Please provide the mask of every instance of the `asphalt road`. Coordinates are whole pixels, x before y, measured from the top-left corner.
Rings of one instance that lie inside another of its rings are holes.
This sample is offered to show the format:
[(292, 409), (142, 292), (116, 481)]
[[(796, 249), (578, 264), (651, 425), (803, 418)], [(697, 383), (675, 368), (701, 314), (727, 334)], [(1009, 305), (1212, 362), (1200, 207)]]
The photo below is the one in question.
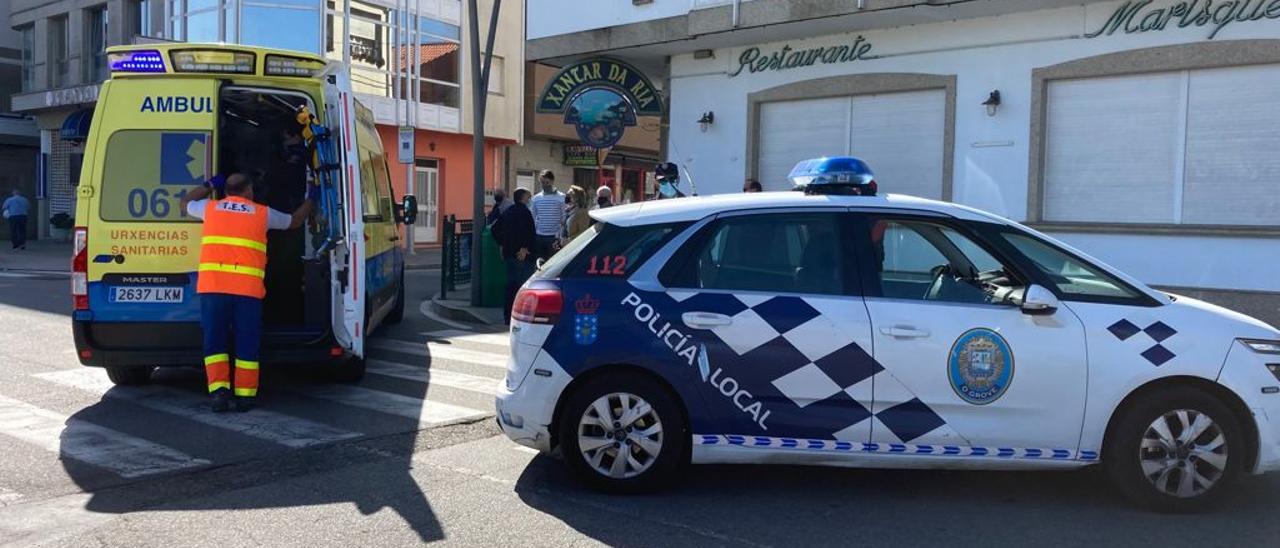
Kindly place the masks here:
[[(1130, 508), (1096, 472), (1044, 473), (931, 472), (728, 466), (696, 467), (668, 492), (636, 497), (608, 496), (587, 492), (570, 478), (561, 463), (511, 444), (493, 427), (491, 392), (503, 374), (503, 337), (465, 332), (427, 318), (411, 306), (404, 324), (386, 329), (371, 344), (370, 375), (357, 386), (330, 385), (312, 370), (273, 371), (263, 381), (262, 409), (243, 415), (213, 415), (205, 411), (199, 370), (173, 370), (156, 373), (154, 387), (110, 388), (102, 371), (78, 367), (70, 339), (65, 277), (4, 275), (0, 277), (0, 482), (0, 545), (88, 546), (413, 545), (421, 544), (570, 546), (603, 544), (663, 546), (910, 545), (1081, 545), (1208, 546), (1275, 545), (1280, 526), (1273, 513), (1280, 501), (1280, 477), (1250, 478), (1221, 510), (1203, 515), (1164, 516)], [(410, 294), (417, 302), (433, 292), (438, 282), (433, 272), (409, 273)]]

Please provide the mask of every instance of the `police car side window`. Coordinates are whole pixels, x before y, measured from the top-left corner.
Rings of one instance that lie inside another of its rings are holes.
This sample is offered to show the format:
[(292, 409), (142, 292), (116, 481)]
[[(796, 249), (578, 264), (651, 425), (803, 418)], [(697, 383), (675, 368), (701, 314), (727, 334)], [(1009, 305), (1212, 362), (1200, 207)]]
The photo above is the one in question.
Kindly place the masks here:
[(835, 214), (793, 214), (764, 214), (725, 218), (708, 227), (706, 234), (689, 242), (690, 246), (679, 269), (665, 281), (671, 286), (684, 288), (822, 294), (844, 294), (844, 265), (838, 218)]
[(888, 298), (977, 304), (1000, 304), (1013, 305), (1025, 284), (1012, 268), (1008, 268), (976, 241), (949, 226), (919, 220), (882, 218), (871, 220), (868, 228), (881, 296)]
[(1004, 232), (1002, 236), (1048, 278), (1064, 299), (1112, 301), (1143, 300), (1142, 294), (1099, 269), (1056, 248), (1047, 243), (1023, 234)]
[[(625, 227), (601, 223), (591, 226), (585, 240), (586, 244), (582, 250), (573, 254), (571, 259), (562, 270), (554, 269), (551, 263), (544, 265), (544, 273), (553, 272), (551, 276), (566, 278), (624, 278), (630, 275), (664, 244), (687, 227), (689, 223), (679, 223)], [(552, 261), (562, 254), (575, 251), (567, 247), (553, 256)], [(570, 246), (585, 238), (581, 235)]]

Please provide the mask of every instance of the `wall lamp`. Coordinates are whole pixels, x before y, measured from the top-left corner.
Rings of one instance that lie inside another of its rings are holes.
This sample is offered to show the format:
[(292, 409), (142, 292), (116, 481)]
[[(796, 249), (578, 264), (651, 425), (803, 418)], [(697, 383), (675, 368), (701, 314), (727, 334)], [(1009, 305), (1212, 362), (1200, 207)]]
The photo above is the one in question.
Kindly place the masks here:
[(988, 98), (982, 103), (986, 108), (986, 112), (989, 117), (994, 117), (997, 113), (998, 109), (1001, 104), (1001, 93), (997, 90), (990, 91), (990, 93)]
[(709, 127), (714, 124), (714, 120), (715, 116), (713, 111), (708, 111), (703, 113), (698, 122), (701, 131), (704, 132), (708, 131)]

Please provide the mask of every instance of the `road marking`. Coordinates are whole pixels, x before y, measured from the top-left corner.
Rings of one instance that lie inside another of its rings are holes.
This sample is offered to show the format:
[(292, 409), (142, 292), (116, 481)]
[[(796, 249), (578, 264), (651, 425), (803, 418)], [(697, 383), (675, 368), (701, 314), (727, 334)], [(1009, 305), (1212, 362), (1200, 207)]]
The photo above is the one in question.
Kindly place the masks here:
[(483, 418), (492, 415), (492, 411), (483, 411), (455, 405), (355, 386), (322, 385), (310, 386), (303, 390), (296, 391), (300, 395), (333, 403), (366, 409), (382, 413), (397, 415), (416, 420), (425, 427), (431, 427)]
[(468, 342), (472, 342), (503, 347), (509, 347), (510, 342), (509, 333), (477, 333), (458, 330), (444, 330), (426, 333), (428, 337), (436, 339), (458, 340)]
[(372, 339), (366, 342), (370, 348), (385, 350), (438, 359), (456, 361), (503, 370), (507, 368), (508, 355), (504, 354), (485, 352), (450, 347), (450, 345), (437, 343), (414, 343), (393, 339)]
[(210, 461), (193, 457), (174, 449), (78, 419), (72, 418), (0, 395), (0, 433), (33, 444), (60, 455), (107, 469), (125, 478), (132, 478), (193, 467), (209, 465)]
[(248, 413), (213, 414), (205, 397), (162, 386), (118, 387), (113, 385), (101, 369), (80, 368), (49, 373), (34, 374), (37, 378), (107, 397), (130, 402), (155, 410), (193, 420), (200, 423), (276, 443), (292, 448), (298, 448), (360, 437), (360, 433), (339, 429), (317, 422), (260, 408)]
[(366, 363), (368, 372), (376, 374), (434, 385), (460, 389), (488, 395), (497, 395), (502, 380), (492, 378), (472, 375), (445, 370), (416, 367), (400, 363), (373, 359), (368, 359)]

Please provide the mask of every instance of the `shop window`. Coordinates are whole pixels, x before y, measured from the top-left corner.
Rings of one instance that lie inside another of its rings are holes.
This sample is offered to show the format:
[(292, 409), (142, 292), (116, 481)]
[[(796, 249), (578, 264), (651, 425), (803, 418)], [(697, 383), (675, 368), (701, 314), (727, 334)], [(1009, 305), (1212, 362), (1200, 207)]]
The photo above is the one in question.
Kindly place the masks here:
[[(239, 42), (244, 44), (310, 52), (320, 52), (319, 4), (317, 0), (268, 0), (262, 4), (249, 0), (242, 1), (240, 21), (242, 26), (239, 30)], [(281, 24), (289, 27), (289, 32), (280, 32)], [(233, 35), (233, 30), (228, 28), (228, 36)]]
[(106, 52), (109, 20), (106, 5), (102, 5), (86, 10), (85, 17), (86, 32), (84, 41), (85, 77), (85, 82), (93, 82), (105, 80), (109, 76), (106, 61)]
[(1257, 65), (1099, 78), (1053, 81), (1048, 84), (1046, 118), (1043, 219), (1058, 222), (1276, 226), (1280, 197), (1274, 190), (1274, 181), (1280, 178), (1280, 158), (1271, 152), (1280, 136), (1280, 65)]
[(48, 42), (49, 76), (50, 88), (60, 88), (70, 84), (69, 66), (68, 17), (62, 17), (50, 18)]
[(31, 24), (19, 29), (21, 37), (21, 91), (32, 91), (35, 87), (34, 45), (35, 43), (34, 28)]

